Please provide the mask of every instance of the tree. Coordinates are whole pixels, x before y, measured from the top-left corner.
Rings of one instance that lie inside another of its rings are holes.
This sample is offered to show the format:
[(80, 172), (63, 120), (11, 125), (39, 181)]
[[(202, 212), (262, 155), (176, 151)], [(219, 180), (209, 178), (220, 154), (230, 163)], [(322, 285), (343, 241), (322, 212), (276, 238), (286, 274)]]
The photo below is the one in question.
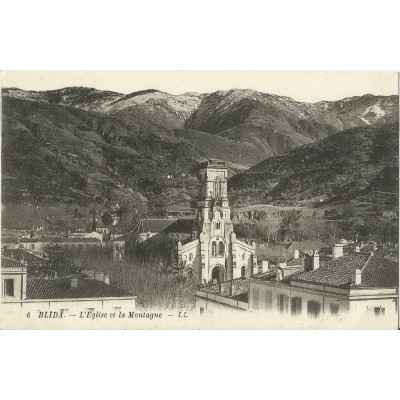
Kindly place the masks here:
[(71, 272), (75, 269), (72, 260), (72, 255), (70, 251), (58, 243), (52, 243), (46, 246), (45, 250), (48, 256), (50, 268), (55, 271), (60, 272)]
[(188, 290), (192, 290), (196, 286), (197, 282), (197, 274), (195, 270), (191, 266), (187, 266), (186, 260), (182, 260), (172, 266), (173, 275), (175, 276), (178, 281), (179, 287), (179, 303), (182, 308), (182, 300), (184, 292)]
[(104, 225), (105, 226), (109, 226), (113, 223), (113, 219), (110, 213), (108, 212), (104, 212), (101, 218), (102, 222)]

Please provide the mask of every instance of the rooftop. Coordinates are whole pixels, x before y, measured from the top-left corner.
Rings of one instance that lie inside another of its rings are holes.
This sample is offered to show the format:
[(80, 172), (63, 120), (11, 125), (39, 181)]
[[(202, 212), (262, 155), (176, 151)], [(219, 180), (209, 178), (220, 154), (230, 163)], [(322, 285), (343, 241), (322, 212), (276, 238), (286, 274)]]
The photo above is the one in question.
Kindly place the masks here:
[(71, 278), (51, 278), (47, 279), (39, 278), (32, 278), (27, 280), (27, 299), (55, 299), (88, 298), (121, 297), (127, 297), (132, 296), (129, 292), (109, 285), (98, 280), (86, 278), (78, 278), (78, 287), (75, 288), (71, 287)]
[(19, 261), (10, 257), (5, 256), (1, 256), (1, 267), (20, 267), (24, 265)]
[(164, 232), (169, 233), (191, 233), (193, 225), (194, 219), (178, 218), (180, 219), (142, 219), (135, 227), (133, 231), (135, 233), (145, 233), (149, 232), (154, 233)]
[(298, 281), (328, 285), (342, 287), (349, 287), (351, 284), (351, 277), (357, 268), (361, 270), (361, 286), (366, 287), (397, 287), (399, 283), (399, 265), (394, 261), (370, 254), (362, 253), (348, 253), (325, 264), (316, 270), (297, 273), (287, 278), (292, 282)]
[(97, 242), (101, 241), (97, 238), (88, 238), (73, 236), (66, 236), (62, 237), (58, 236), (43, 236), (39, 237), (25, 238), (27, 237), (19, 238), (2, 238), (2, 243), (13, 243), (17, 244), (18, 243), (46, 243), (61, 242), (65, 243), (74, 242)]
[(221, 161), (216, 159), (211, 159), (209, 160), (201, 163), (200, 166), (201, 169), (209, 167), (214, 168), (222, 168), (226, 169), (227, 168), (226, 163), (225, 161)]
[(4, 255), (8, 257), (11, 255), (14, 260), (21, 260), (23, 259), (29, 263), (27, 264), (34, 263), (42, 263), (47, 261), (47, 260), (40, 256), (32, 253), (24, 249), (5, 249), (4, 251)]
[(141, 219), (137, 225), (135, 227), (133, 231), (136, 233), (146, 233), (148, 232), (157, 233), (162, 231), (175, 222), (176, 222), (176, 219)]

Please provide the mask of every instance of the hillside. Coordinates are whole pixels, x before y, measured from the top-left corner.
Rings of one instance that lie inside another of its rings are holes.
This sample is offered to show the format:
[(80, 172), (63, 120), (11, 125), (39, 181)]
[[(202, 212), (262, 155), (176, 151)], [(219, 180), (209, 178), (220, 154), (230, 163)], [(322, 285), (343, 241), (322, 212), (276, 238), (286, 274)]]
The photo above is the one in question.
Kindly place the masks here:
[(267, 203), (305, 205), (326, 204), (341, 200), (348, 200), (361, 197), (376, 191), (392, 193), (396, 194), (398, 190), (398, 117), (395, 121), (389, 120), (385, 123), (349, 129), (332, 135), (318, 142), (303, 146), (259, 163), (246, 171), (231, 178), (230, 187), (233, 202), (247, 204)]
[[(320, 186), (334, 179), (330, 167), (340, 169), (340, 163), (324, 164), (326, 145), (331, 148), (331, 158), (344, 157), (343, 165), (351, 164), (344, 179), (350, 186), (352, 178), (361, 185), (371, 181), (375, 172), (386, 165), (393, 166), (393, 158), (382, 159), (394, 150), (392, 138), (380, 146), (386, 150), (375, 164), (360, 164), (358, 157), (370, 159), (369, 151), (352, 151), (353, 141), (362, 136), (370, 137), (378, 129), (383, 132), (391, 124), (398, 125), (398, 98), (366, 95), (333, 102), (301, 103), (289, 98), (247, 90), (221, 91), (209, 94), (193, 93), (173, 95), (152, 89), (126, 94), (81, 87), (73, 87), (42, 92), (26, 91), (15, 88), (2, 89), (2, 133), (3, 203), (18, 202), (34, 204), (51, 203), (108, 204), (112, 202), (137, 204), (148, 200), (151, 210), (158, 214), (169, 204), (189, 203), (197, 194), (197, 164), (212, 157), (228, 161), (231, 176), (253, 166), (248, 172), (232, 180), (234, 198), (243, 205), (267, 200), (311, 202), (323, 192), (329, 197), (342, 193), (342, 184), (326, 184), (326, 190)], [(304, 176), (311, 180), (312, 188), (297, 189), (295, 182), (302, 181)], [(301, 159), (310, 157), (309, 170), (305, 171)], [(318, 174), (313, 168), (326, 168), (327, 177)], [(340, 141), (336, 133), (352, 127), (356, 129), (344, 131)], [(369, 139), (359, 139), (370, 149)], [(359, 178), (361, 166), (365, 176)], [(321, 140), (314, 149), (312, 144)]]
[[(168, 204), (190, 200), (197, 192), (197, 174), (194, 169), (198, 162), (212, 157), (224, 159), (235, 170), (251, 166), (243, 163), (245, 147), (233, 141), (205, 133), (186, 130), (165, 130), (163, 136), (150, 124), (144, 125), (140, 121), (128, 122), (114, 116), (67, 106), (56, 105), (45, 102), (30, 101), (3, 97), (2, 144), (3, 202), (27, 202), (37, 204), (45, 202), (67, 202), (85, 204), (93, 202), (142, 202), (142, 195), (148, 198), (151, 207), (161, 208)], [(248, 158), (254, 165), (256, 161), (249, 150)]]
[(250, 145), (264, 152), (265, 158), (270, 157), (299, 146), (316, 141), (333, 133), (353, 127), (371, 125), (385, 115), (391, 115), (398, 106), (398, 100), (396, 96), (385, 97), (368, 95), (360, 97), (355, 97), (333, 102), (305, 103), (297, 102), (290, 98), (277, 96), (258, 92), (251, 90), (231, 90), (216, 92), (205, 96), (197, 110), (190, 117), (184, 125), (189, 128), (200, 130), (218, 135)]

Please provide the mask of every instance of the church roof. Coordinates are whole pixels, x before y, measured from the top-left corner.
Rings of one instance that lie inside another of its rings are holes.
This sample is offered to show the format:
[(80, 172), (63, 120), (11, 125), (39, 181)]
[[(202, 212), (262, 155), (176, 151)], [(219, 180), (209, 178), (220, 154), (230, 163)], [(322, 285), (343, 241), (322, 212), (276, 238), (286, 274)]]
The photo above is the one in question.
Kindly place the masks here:
[(170, 233), (191, 233), (192, 231), (194, 219), (189, 219), (181, 218), (179, 219), (143, 219), (135, 226), (134, 232), (139, 233), (148, 233), (146, 232), (157, 233), (161, 232)]
[(175, 223), (177, 219), (142, 219), (136, 226), (134, 230), (135, 232), (140, 233), (148, 233), (146, 232), (156, 233), (160, 232), (164, 230), (169, 226)]

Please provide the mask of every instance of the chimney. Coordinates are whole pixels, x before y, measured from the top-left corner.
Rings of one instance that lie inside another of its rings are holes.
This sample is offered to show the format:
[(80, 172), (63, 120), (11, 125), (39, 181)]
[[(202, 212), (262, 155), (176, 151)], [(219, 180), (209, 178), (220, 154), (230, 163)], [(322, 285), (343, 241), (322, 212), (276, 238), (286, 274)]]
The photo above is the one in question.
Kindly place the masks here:
[(75, 277), (72, 277), (71, 280), (71, 288), (78, 288), (79, 284), (79, 279)]
[(254, 275), (258, 274), (259, 270), (258, 269), (258, 265), (255, 263), (253, 266), (253, 275)]
[(332, 247), (332, 257), (335, 259), (340, 257), (343, 256), (343, 246), (339, 244), (334, 244)]
[(268, 260), (264, 260), (266, 261), (262, 261), (262, 271), (263, 273), (268, 272), (269, 267)]
[(104, 282), (105, 278), (104, 277), (104, 273), (102, 272), (95, 272), (94, 277), (94, 279), (99, 281)]
[(109, 275), (105, 275), (104, 278), (104, 283), (108, 284), (109, 286), (110, 282)]
[(232, 281), (228, 281), (220, 283), (220, 292), (221, 296), (231, 296), (232, 294)]
[(300, 250), (296, 249), (294, 251), (294, 259), (298, 259), (299, 257), (299, 251)]
[(351, 283), (355, 285), (361, 285), (361, 269), (356, 269), (354, 273), (352, 273), (351, 278)]
[(360, 251), (360, 247), (357, 243), (355, 247), (355, 252), (359, 253)]
[(312, 268), (313, 270), (317, 270), (319, 267), (319, 254), (318, 250), (314, 250), (312, 260)]
[(281, 268), (277, 268), (276, 273), (276, 281), (277, 283), (281, 282), (282, 278), (282, 272)]
[(302, 271), (305, 271), (306, 269), (305, 255), (303, 253), (301, 256), (301, 263)]

